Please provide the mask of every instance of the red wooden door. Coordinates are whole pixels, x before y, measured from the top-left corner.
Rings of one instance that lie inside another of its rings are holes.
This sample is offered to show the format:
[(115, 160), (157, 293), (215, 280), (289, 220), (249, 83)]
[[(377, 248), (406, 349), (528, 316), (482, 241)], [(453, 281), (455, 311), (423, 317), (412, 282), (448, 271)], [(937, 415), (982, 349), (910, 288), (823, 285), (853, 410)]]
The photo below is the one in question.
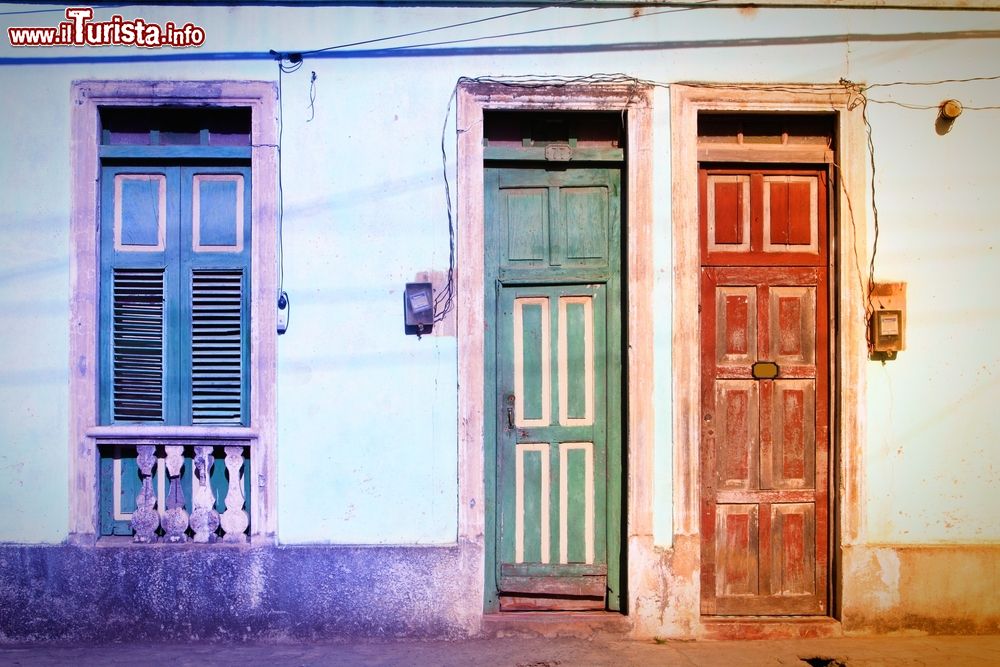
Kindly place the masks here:
[(701, 170), (702, 271), (700, 312), (702, 433), (701, 456), (702, 611), (706, 614), (741, 615), (825, 614), (827, 609), (828, 517), (828, 438), (829, 364), (825, 172), (813, 170)]

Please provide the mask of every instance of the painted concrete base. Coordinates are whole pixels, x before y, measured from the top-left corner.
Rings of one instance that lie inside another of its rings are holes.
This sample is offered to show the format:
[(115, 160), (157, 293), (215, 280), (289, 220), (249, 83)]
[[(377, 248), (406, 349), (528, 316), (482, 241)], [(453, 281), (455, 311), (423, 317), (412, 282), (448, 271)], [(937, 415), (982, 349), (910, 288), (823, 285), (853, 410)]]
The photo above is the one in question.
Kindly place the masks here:
[(884, 545), (884, 546), (844, 546), (843, 626), (845, 632), (859, 634), (912, 633), (942, 634), (995, 634), (1000, 632), (1000, 545), (946, 545), (938, 546)]
[(454, 573), (476, 569), (464, 560), (483, 558), (478, 548), (464, 545), (440, 547), (350, 547), (340, 546), (234, 547), (211, 548), (173, 545), (100, 547), (0, 545), (0, 643), (48, 641), (70, 642), (164, 640), (248, 640), (388, 638), (401, 637), (447, 639), (477, 635), (482, 615), (467, 610), (482, 610), (481, 591)]

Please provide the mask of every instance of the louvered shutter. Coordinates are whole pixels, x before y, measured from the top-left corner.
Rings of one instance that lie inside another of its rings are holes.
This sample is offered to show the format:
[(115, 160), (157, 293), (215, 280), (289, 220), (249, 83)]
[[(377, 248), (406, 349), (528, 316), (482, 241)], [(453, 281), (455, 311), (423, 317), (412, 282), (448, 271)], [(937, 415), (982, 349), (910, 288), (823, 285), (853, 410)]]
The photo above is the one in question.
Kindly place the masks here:
[(249, 425), (250, 168), (241, 166), (169, 167), (107, 166), (102, 171), (100, 350), (101, 356), (100, 422), (104, 423), (184, 425), (199, 424)]
[(191, 290), (192, 296), (191, 341), (191, 406), (192, 422), (196, 424), (227, 423), (241, 423), (243, 413), (244, 379), (244, 343), (246, 336), (243, 313), (243, 272), (239, 270), (207, 270), (195, 269), (192, 273)]
[(164, 269), (143, 269), (113, 268), (112, 273), (112, 324), (111, 339), (112, 411), (114, 421), (162, 422), (164, 418), (163, 401), (164, 359)]
[(182, 267), (185, 278), (182, 288), (186, 312), (182, 349), (185, 383), (182, 410), (193, 424), (249, 424), (249, 394), (248, 371), (249, 347), (250, 231), (250, 168), (222, 167), (184, 167), (182, 171), (182, 217), (189, 222), (183, 226), (181, 235), (185, 253)]
[(100, 248), (101, 260), (100, 291), (100, 350), (101, 382), (99, 402), (101, 423), (177, 424), (178, 411), (170, 396), (176, 393), (176, 374), (171, 367), (177, 360), (173, 331), (176, 327), (176, 316), (178, 243), (170, 235), (176, 229), (179, 206), (179, 169), (175, 167), (115, 166), (102, 169)]

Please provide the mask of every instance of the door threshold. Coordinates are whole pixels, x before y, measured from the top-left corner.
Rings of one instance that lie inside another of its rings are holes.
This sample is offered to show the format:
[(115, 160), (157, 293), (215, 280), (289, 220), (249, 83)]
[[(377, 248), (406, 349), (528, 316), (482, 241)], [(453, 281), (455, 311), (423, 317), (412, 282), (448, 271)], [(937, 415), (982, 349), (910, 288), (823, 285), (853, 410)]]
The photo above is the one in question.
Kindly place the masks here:
[(701, 638), (712, 640), (754, 640), (824, 638), (843, 636), (842, 622), (831, 617), (803, 616), (720, 616), (716, 617), (701, 617)]
[(618, 612), (603, 611), (509, 611), (503, 612), (484, 613), (483, 618), (481, 636), (488, 638), (513, 637), (543, 637), (548, 638), (563, 637), (587, 639), (602, 636), (621, 638), (631, 630), (631, 623), (628, 617)]

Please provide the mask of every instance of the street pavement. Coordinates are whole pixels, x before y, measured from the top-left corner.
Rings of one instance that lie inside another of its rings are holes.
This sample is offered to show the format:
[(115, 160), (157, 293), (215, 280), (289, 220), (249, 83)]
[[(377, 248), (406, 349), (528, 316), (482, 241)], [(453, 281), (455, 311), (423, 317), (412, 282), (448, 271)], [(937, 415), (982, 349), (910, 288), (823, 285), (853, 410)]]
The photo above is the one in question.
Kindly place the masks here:
[(174, 667), (246, 666), (328, 666), (542, 667), (678, 665), (704, 667), (727, 666), (900, 667), (905, 666), (952, 667), (1000, 665), (1000, 636), (882, 636), (787, 640), (731, 641), (633, 641), (613, 639), (529, 638), (514, 637), (449, 641), (415, 641), (411, 640), (347, 643), (302, 642), (221, 644), (205, 642), (104, 644), (85, 646), (0, 644), (0, 665), (22, 666), (51, 665), (98, 666), (167, 665)]

